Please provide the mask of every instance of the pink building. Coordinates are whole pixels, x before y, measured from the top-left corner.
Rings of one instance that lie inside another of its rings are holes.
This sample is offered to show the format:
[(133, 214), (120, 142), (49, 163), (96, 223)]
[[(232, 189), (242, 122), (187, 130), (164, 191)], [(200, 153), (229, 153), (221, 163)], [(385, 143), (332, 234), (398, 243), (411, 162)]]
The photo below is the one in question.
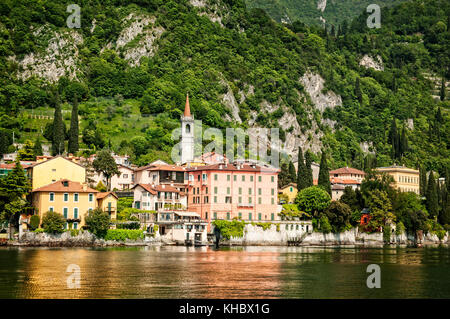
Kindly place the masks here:
[(278, 220), (277, 211), (277, 184), (278, 170), (248, 163), (242, 163), (240, 164), (217, 164), (187, 168), (186, 170), (189, 176), (187, 189), (188, 195), (188, 210), (196, 212), (200, 214), (201, 218), (209, 222), (216, 219), (223, 219), (230, 220), (234, 218), (251, 221), (267, 221)]
[(172, 186), (166, 185), (136, 184), (133, 188), (134, 194), (134, 198), (133, 207), (138, 209), (147, 210), (153, 210), (157, 211), (179, 209), (185, 209), (187, 205), (186, 195), (182, 192)]
[(135, 183), (138, 184), (168, 185), (174, 187), (178, 189), (178, 191), (185, 192), (186, 183), (185, 168), (180, 166), (175, 165), (163, 164), (149, 164), (149, 165), (135, 169)]

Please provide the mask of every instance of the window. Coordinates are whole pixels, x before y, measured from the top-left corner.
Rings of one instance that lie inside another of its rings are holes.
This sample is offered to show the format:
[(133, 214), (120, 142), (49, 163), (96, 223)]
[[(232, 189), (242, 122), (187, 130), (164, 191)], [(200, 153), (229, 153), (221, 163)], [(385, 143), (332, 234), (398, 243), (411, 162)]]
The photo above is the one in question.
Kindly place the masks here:
[(299, 230), (299, 225), (297, 223), (296, 228), (296, 230)]
[(271, 176), (271, 181), (273, 184), (274, 180), (274, 176)]
[(258, 220), (261, 220), (262, 218), (262, 217), (261, 213), (258, 213)]
[(213, 214), (213, 218), (216, 219), (217, 219), (217, 212), (214, 212)]
[(242, 218), (242, 214), (240, 211), (238, 214), (238, 218), (241, 219)]
[(76, 206), (73, 210), (73, 217), (74, 219), (78, 219), (78, 209)]
[(274, 218), (274, 213), (271, 213), (271, 219), (273, 222)]
[(274, 188), (272, 188), (271, 190), (271, 194), (273, 197), (274, 193)]
[(69, 194), (68, 193), (64, 193), (63, 198), (64, 202), (68, 202), (69, 200)]
[(214, 203), (217, 203), (217, 196), (214, 196)]
[(76, 229), (74, 230), (78, 229), (78, 224), (79, 223), (75, 222), (73, 224), (73, 229)]
[(230, 187), (227, 187), (227, 194), (230, 194)]
[(262, 193), (262, 192), (261, 188), (258, 188), (258, 195), (261, 195)]
[(200, 173), (197, 177), (198, 181), (200, 181)]
[(293, 187), (290, 187), (290, 192), (293, 192)]
[(48, 210), (48, 211), (53, 212), (54, 211), (54, 207), (50, 206)]
[(258, 176), (258, 182), (261, 182), (262, 181), (262, 177), (260, 176)]
[(245, 175), (242, 175), (242, 181), (245, 182)]
[(252, 220), (252, 213), (249, 213), (248, 215), (248, 219), (251, 220)]
[(252, 197), (249, 197), (248, 199), (248, 203), (251, 204), (252, 202)]
[(232, 203), (232, 197), (230, 196), (226, 196), (225, 199), (225, 203)]
[(250, 181), (253, 182), (254, 178), (253, 179), (253, 175), (250, 176)]
[(196, 194), (195, 189), (194, 187), (193, 189), (193, 194), (195, 195)]
[(230, 217), (230, 212), (227, 212), (227, 220), (228, 220), (232, 219)]
[(189, 134), (191, 130), (190, 124), (186, 124), (185, 128), (185, 132)]
[(241, 204), (242, 202), (242, 197), (239, 197), (239, 199), (238, 203)]
[(230, 181), (230, 175), (227, 175), (227, 181)]
[(258, 199), (258, 204), (262, 204), (262, 200), (260, 196)]
[(88, 197), (89, 197), (89, 202), (93, 202), (94, 196), (91, 192)]
[(79, 194), (77, 193), (75, 193), (74, 196), (74, 202), (78, 202), (79, 198), (78, 200), (79, 197)]
[(205, 204), (209, 202), (209, 200), (208, 196), (204, 196), (204, 202)]
[(126, 179), (128, 178), (128, 174), (123, 174), (123, 178)]
[(214, 176), (214, 180), (217, 181), (218, 179), (218, 174), (215, 174)]
[(66, 218), (67, 220), (68, 216), (68, 209), (69, 208), (65, 207), (63, 209), (63, 214), (64, 218)]
[(55, 193), (54, 195), (54, 193), (50, 193), (49, 196), (50, 197), (49, 200), (50, 202), (54, 202)]
[(238, 190), (239, 191), (239, 195), (243, 194), (242, 193), (242, 189), (240, 186)]
[(207, 180), (207, 176), (204, 172), (202, 175), (202, 178), (205, 182)]
[(237, 175), (234, 175), (233, 179), (235, 180), (233, 181), (237, 181)]
[(218, 188), (216, 187), (214, 187), (214, 194), (217, 194), (218, 192)]
[(205, 190), (205, 194), (208, 194), (208, 187), (206, 187)]
[(205, 219), (208, 220), (208, 212), (205, 212)]
[(271, 204), (274, 205), (274, 198), (271, 198)]

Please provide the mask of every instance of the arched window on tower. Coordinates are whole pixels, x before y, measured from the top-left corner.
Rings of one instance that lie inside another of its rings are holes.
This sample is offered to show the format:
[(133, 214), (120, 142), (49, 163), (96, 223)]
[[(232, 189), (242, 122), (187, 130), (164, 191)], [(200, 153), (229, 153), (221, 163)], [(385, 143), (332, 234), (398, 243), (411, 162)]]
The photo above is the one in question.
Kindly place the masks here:
[(186, 133), (190, 133), (191, 130), (190, 125), (191, 124), (186, 124), (185, 131)]

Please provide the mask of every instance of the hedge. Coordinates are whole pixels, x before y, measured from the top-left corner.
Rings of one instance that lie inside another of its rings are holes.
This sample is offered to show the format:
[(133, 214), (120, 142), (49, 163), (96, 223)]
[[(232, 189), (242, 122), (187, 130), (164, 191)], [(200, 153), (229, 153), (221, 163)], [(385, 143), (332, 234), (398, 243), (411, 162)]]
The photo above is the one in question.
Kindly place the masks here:
[(109, 229), (104, 239), (107, 240), (124, 241), (127, 239), (133, 240), (142, 239), (144, 238), (144, 234), (142, 230), (117, 229)]

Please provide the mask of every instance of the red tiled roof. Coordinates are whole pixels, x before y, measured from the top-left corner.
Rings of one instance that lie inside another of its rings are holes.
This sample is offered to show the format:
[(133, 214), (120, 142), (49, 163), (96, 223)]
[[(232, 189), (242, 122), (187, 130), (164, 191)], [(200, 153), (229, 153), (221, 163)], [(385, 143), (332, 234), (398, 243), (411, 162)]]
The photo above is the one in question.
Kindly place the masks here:
[(113, 192), (100, 192), (102, 193), (98, 193), (96, 196), (97, 199), (101, 199), (105, 198), (110, 195), (115, 196), (113, 197), (118, 198), (118, 196)]
[(354, 185), (357, 184), (361, 184), (361, 183), (355, 180), (349, 179), (344, 179), (332, 177), (331, 176), (330, 180), (332, 184), (350, 184)]
[[(70, 181), (66, 179), (63, 179), (58, 181), (42, 187), (32, 190), (32, 192), (64, 192), (87, 193), (98, 193), (98, 191), (94, 189), (87, 187), (86, 187), (82, 184), (78, 182)], [(64, 186), (64, 182), (68, 182), (68, 186)]]
[(134, 186), (133, 189), (138, 186), (140, 186), (146, 190), (147, 191), (154, 195), (158, 193), (156, 192), (167, 192), (180, 193), (180, 191), (174, 187), (173, 186), (165, 185), (161, 185), (143, 184), (138, 184)]
[(187, 95), (186, 100), (185, 108), (184, 113), (184, 117), (191, 117), (190, 106), (189, 99), (189, 95)]
[(84, 168), (81, 164), (75, 162), (68, 158), (64, 157), (60, 155), (57, 155), (57, 156), (50, 158), (47, 160), (39, 162), (37, 162), (31, 165), (25, 167), (28, 168), (34, 168), (34, 167), (42, 164), (47, 163), (55, 159), (60, 157), (74, 164)]
[(354, 168), (345, 167), (330, 171), (330, 175), (333, 174), (356, 174), (365, 175), (365, 172)]

